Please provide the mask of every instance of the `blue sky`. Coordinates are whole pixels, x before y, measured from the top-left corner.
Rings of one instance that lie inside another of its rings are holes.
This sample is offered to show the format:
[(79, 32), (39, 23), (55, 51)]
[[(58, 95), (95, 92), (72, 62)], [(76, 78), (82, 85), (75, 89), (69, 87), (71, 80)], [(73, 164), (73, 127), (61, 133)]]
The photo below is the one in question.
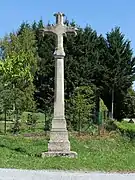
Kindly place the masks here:
[[(23, 21), (33, 22), (34, 20), (38, 21), (41, 17), (46, 24), (49, 20), (52, 24), (55, 20), (53, 16), (54, 13), (59, 11), (64, 12), (69, 20), (75, 20), (76, 23), (82, 27), (86, 26), (88, 24), (100, 34), (101, 33), (104, 35), (109, 31), (116, 26), (120, 26), (122, 33), (124, 33), (126, 38), (127, 38), (131, 41), (131, 45), (135, 55), (135, 28), (134, 24), (135, 18), (135, 0), (82, 0), (26, 0), (1, 0), (0, 5), (0, 38), (2, 38), (5, 34), (17, 29)], [(134, 88), (135, 90), (135, 83)]]
[(65, 13), (68, 19), (70, 20), (74, 19), (78, 25), (83, 27), (87, 24), (91, 25), (93, 29), (100, 33), (104, 34), (109, 31), (116, 26), (120, 26), (122, 31), (128, 39), (132, 41), (132, 47), (135, 52), (135, 28), (134, 24), (135, 14), (135, 1), (133, 0), (127, 1), (129, 0), (71, 0), (16, 0), (2, 0), (0, 3), (0, 37), (3, 37), (5, 34), (17, 29), (22, 22), (28, 20), (26, 21), (31, 22), (36, 21), (42, 18), (46, 24), (49, 21), (53, 23), (55, 19), (54, 20), (53, 13), (56, 12), (61, 11)]

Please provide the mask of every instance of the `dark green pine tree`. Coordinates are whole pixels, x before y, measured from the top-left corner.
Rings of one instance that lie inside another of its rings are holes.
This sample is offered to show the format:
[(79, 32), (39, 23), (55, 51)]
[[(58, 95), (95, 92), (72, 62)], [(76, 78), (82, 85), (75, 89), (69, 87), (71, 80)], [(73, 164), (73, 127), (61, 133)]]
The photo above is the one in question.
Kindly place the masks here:
[(127, 94), (124, 98), (124, 104), (123, 102), (124, 105), (123, 112), (125, 116), (125, 117), (130, 118), (134, 118), (135, 116), (135, 92), (132, 87), (128, 89), (128, 93)]
[(88, 26), (84, 29), (83, 29), (79, 27), (78, 28), (77, 36), (75, 37), (71, 35), (68, 35), (64, 42), (66, 55), (65, 60), (65, 92), (67, 96), (68, 99), (71, 94), (72, 94), (76, 87), (78, 87), (84, 85), (91, 85), (94, 81), (95, 68), (97, 60), (97, 56), (96, 55), (98, 50), (96, 46), (97, 46), (97, 41), (98, 39), (96, 31), (94, 31), (89, 27)]
[(107, 49), (106, 54), (104, 60), (104, 66), (105, 70), (104, 79), (105, 84), (104, 85), (104, 89), (103, 98), (110, 111), (112, 112), (112, 118), (114, 117), (120, 120), (123, 116), (123, 101), (124, 97), (126, 94), (129, 87), (131, 87), (133, 81), (133, 77), (135, 72), (134, 64), (135, 66), (135, 61), (132, 57), (132, 50), (130, 46), (130, 41), (126, 40), (124, 35), (120, 32), (120, 28), (117, 27), (114, 29), (109, 33), (107, 33), (106, 43), (107, 45)]
[(38, 64), (38, 70), (36, 73), (34, 83), (36, 87), (35, 98), (38, 104), (38, 108), (42, 109), (49, 108), (53, 102), (54, 94), (54, 60), (53, 55), (55, 48), (55, 39), (53, 35), (49, 34), (50, 35), (44, 34), (44, 37), (40, 30), (44, 27), (43, 22), (41, 19), (37, 24), (36, 29), (35, 26), (35, 21), (34, 24), (32, 26), (36, 33), (37, 47), (38, 57), (39, 55)]

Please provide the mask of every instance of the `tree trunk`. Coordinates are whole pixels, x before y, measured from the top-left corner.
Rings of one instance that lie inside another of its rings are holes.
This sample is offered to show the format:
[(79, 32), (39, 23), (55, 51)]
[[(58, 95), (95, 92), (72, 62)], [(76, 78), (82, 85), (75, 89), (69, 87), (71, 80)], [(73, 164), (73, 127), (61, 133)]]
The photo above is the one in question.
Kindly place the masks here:
[(81, 114), (79, 109), (79, 137), (81, 134), (81, 116), (80, 118)]
[(5, 115), (4, 119), (5, 123), (4, 124), (4, 132), (6, 135), (6, 121), (7, 119), (6, 114), (6, 110), (4, 110), (4, 117)]
[[(14, 97), (13, 108), (13, 115), (14, 113), (13, 118), (13, 122), (15, 122), (16, 115), (15, 114), (16, 107), (15, 106), (15, 99)], [(13, 92), (15, 88), (15, 87), (14, 83), (13, 86)]]
[(112, 90), (112, 102), (111, 115), (112, 120), (114, 117), (114, 87)]

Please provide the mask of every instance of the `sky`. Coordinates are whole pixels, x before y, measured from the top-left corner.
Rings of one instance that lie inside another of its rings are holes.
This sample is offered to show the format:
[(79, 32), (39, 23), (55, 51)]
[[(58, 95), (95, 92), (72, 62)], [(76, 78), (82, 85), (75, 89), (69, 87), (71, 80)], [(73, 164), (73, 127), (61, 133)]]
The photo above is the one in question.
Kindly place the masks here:
[(25, 21), (31, 23), (35, 20), (36, 22), (42, 18), (45, 24), (49, 23), (47, 22), (54, 23), (55, 19), (53, 15), (56, 12), (63, 12), (66, 16), (69, 21), (73, 20), (82, 27), (89, 25), (95, 30), (96, 30), (98, 34), (102, 34), (104, 35), (117, 25), (121, 28), (121, 32), (125, 34), (125, 38), (131, 40), (131, 46), (135, 55), (135, 27), (134, 23), (135, 19), (135, 0), (82, 0), (27, 0), (0, 0), (0, 38), (4, 37), (5, 34), (13, 31), (17, 30), (22, 22)]
[(67, 17), (69, 21), (73, 19), (76, 23), (82, 27), (84, 27), (88, 24), (89, 25), (98, 32), (98, 34), (102, 33), (104, 35), (109, 31), (116, 26), (120, 26), (122, 33), (124, 33), (126, 38), (132, 41), (132, 47), (135, 52), (135, 28), (134, 24), (135, 14), (135, 1), (133, 0), (82, 0), (27, 0), (1, 0), (0, 5), (0, 38), (2, 38), (5, 34), (17, 29), (23, 21), (33, 22), (34, 20), (38, 21), (42, 18), (46, 24), (49, 20), (51, 23), (55, 22), (55, 18), (52, 16), (56, 12), (63, 12)]
[(125, 37), (131, 41), (131, 46), (135, 53), (135, 28), (134, 24), (135, 14), (135, 1), (133, 0), (127, 1), (129, 0), (71, 0), (17, 0), (1, 0), (0, 5), (0, 38), (2, 38), (5, 34), (17, 29), (23, 21), (27, 21), (31, 23), (35, 20), (37, 21), (42, 18), (45, 24), (49, 21), (54, 24), (55, 20), (53, 14), (56, 12), (64, 12), (64, 13), (70, 21), (73, 20), (82, 27), (85, 27), (88, 23), (99, 35), (100, 33), (104, 35), (116, 26), (120, 26), (121, 30), (125, 35)]

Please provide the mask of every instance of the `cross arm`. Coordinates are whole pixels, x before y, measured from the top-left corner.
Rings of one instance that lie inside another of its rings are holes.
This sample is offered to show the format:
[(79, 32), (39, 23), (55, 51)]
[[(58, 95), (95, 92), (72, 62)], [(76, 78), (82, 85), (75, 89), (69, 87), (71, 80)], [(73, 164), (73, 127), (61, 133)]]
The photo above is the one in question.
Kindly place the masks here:
[(75, 35), (76, 37), (77, 33), (76, 31), (78, 30), (78, 29), (74, 27), (70, 26), (66, 26), (65, 28), (65, 32), (66, 34), (71, 33)]
[(44, 36), (45, 33), (50, 34), (56, 34), (55, 30), (55, 26), (51, 25), (52, 26), (47, 26), (41, 29), (41, 31), (43, 34)]

